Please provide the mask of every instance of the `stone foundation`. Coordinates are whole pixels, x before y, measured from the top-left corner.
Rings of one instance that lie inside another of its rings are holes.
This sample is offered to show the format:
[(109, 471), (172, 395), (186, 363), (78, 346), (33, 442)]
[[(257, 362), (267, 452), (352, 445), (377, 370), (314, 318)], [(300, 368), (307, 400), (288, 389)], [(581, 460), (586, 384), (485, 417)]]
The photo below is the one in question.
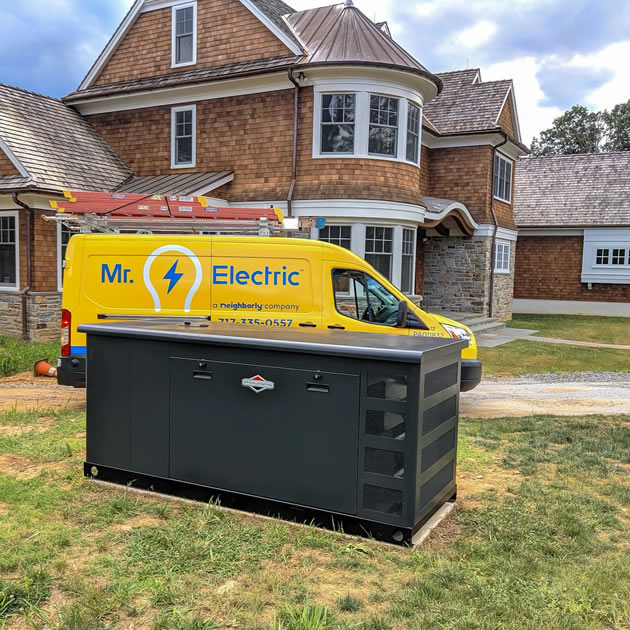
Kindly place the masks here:
[[(423, 308), (428, 311), (437, 311), (471, 313), (488, 316), (490, 295), (490, 273), (492, 261), (492, 237), (438, 237), (428, 237), (424, 245), (424, 299)], [(502, 321), (510, 321), (512, 314), (512, 295), (514, 280), (514, 274), (497, 274), (495, 276), (493, 304), (493, 317)], [(512, 244), (512, 269), (514, 269), (515, 243)]]
[[(33, 341), (58, 341), (60, 337), (61, 293), (34, 293), (28, 295), (26, 299), (28, 318), (27, 316), (28, 338)], [(23, 334), (22, 319), (22, 295), (18, 293), (10, 293), (0, 293), (0, 335), (18, 338), (22, 338)]]
[(424, 276), (424, 309), (430, 311), (443, 311), (488, 314), (489, 282), (491, 259), (491, 239), (483, 237), (429, 237), (425, 243), (424, 252), (425, 265)]

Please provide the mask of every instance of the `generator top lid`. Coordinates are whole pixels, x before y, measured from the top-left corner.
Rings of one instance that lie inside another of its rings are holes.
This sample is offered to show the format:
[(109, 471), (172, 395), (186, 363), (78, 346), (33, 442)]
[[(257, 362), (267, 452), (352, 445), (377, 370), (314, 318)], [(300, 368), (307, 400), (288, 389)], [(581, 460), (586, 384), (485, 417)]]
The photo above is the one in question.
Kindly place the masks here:
[(315, 329), (311, 330), (256, 328), (245, 325), (224, 324), (181, 318), (174, 319), (161, 318), (160, 322), (145, 320), (80, 325), (77, 330), (87, 334), (215, 345), (265, 350), (280, 350), (290, 352), (385, 360), (418, 363), (424, 354), (446, 346), (460, 351), (467, 347), (467, 341), (439, 338)]

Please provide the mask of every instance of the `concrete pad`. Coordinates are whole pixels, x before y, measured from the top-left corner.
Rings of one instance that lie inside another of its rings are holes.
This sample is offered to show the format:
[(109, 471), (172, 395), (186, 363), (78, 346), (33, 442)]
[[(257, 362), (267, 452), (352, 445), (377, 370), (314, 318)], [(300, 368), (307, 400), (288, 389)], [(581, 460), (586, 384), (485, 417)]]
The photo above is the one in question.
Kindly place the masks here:
[(422, 545), (430, 535), (451, 512), (455, 509), (456, 503), (452, 502), (447, 502), (440, 508), (414, 536), (412, 540), (412, 546), (416, 547)]
[(521, 329), (506, 327), (501, 331), (504, 335), (508, 336), (521, 337), (525, 337), (530, 336), (538, 332), (537, 330)]
[(496, 347), (515, 341), (516, 339), (515, 337), (505, 336), (501, 334), (486, 333), (474, 336), (479, 347), (492, 348)]

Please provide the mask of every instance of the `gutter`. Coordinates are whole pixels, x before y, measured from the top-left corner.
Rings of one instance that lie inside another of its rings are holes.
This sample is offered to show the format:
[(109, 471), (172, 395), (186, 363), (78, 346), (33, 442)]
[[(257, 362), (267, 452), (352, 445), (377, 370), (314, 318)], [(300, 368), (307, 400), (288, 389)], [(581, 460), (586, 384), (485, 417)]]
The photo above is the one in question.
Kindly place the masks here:
[(504, 133), (504, 140), (493, 147), (492, 160), (492, 171), (490, 187), (490, 208), (494, 224), (494, 230), (492, 239), (491, 250), (490, 288), (489, 289), (489, 317), (492, 318), (494, 309), (493, 307), (494, 289), (495, 274), (496, 254), (496, 242), (499, 225), (494, 208), (494, 185), (495, 169), (497, 149), (506, 144), (509, 140), (509, 135)]
[(287, 198), (287, 217), (293, 217), (292, 208), (293, 196), (297, 178), (297, 159), (298, 137), (299, 111), (299, 102), (300, 86), (294, 75), (294, 68), (289, 68), (288, 73), (288, 77), (295, 87), (294, 94), (294, 109), (293, 132), (292, 163), (292, 172), (291, 183)]
[(22, 307), (22, 334), (25, 341), (29, 340), (28, 329), (28, 305), (27, 298), (30, 292), (32, 284), (32, 263), (31, 259), (32, 251), (32, 209), (26, 204), (19, 199), (19, 193), (13, 191), (12, 198), (14, 203), (26, 211), (26, 252), (27, 286), (21, 291)]

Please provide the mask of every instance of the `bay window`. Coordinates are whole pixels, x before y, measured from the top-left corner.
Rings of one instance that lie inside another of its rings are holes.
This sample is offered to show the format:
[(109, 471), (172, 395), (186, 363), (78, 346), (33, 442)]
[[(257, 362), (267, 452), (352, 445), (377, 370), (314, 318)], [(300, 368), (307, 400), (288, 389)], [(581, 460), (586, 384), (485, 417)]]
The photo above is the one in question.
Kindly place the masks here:
[(354, 94), (331, 94), (322, 96), (321, 131), (321, 153), (343, 153), (350, 154), (354, 153), (355, 119), (355, 108), (356, 98)]
[(0, 213), (0, 289), (18, 289), (18, 250), (19, 246), (18, 241), (18, 216), (16, 212), (9, 213)]
[(319, 231), (319, 240), (343, 247), (349, 250), (351, 249), (351, 233), (352, 227), (349, 225), (344, 226), (338, 225), (329, 225)]
[(356, 86), (357, 92), (344, 92), (345, 85), (332, 83), (331, 88), (340, 87), (342, 90), (315, 91), (313, 131), (313, 158), (343, 157), (394, 160), (419, 166), (422, 135), (422, 112), (420, 96), (416, 102), (407, 97), (408, 92), (400, 90), (400, 94), (376, 94), (370, 88), (381, 87), (374, 84)]

